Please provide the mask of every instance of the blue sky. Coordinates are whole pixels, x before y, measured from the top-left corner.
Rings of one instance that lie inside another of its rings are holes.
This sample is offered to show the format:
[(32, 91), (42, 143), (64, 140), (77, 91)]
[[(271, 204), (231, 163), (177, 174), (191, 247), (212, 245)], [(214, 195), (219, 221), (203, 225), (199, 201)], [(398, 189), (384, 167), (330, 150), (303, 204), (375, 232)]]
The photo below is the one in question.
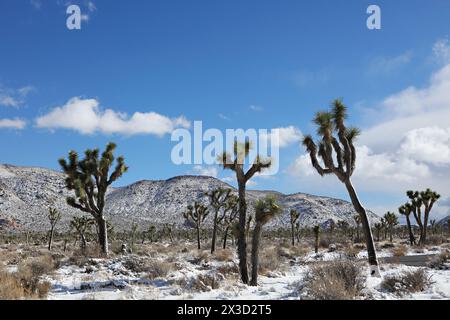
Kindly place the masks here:
[[(368, 132), (360, 143), (363, 164), (355, 181), (365, 204), (379, 213), (394, 209), (403, 202), (406, 188), (432, 187), (448, 198), (448, 169), (450, 153), (447, 160), (449, 124), (434, 121), (450, 104), (450, 96), (443, 94), (437, 103), (434, 98), (447, 84), (446, 66), (450, 64), (450, 0), (420, 1), (253, 1), (70, 1), (79, 5), (84, 16), (81, 30), (67, 30), (67, 1), (19, 0), (3, 0), (0, 4), (0, 163), (58, 168), (57, 159), (72, 149), (82, 151), (89, 147), (102, 147), (109, 141), (118, 142), (118, 153), (125, 155), (130, 170), (119, 183), (126, 184), (142, 179), (163, 179), (182, 174), (208, 172), (228, 181), (230, 173), (217, 168), (172, 165), (170, 134), (127, 134), (127, 129), (112, 134), (100, 129), (87, 133), (75, 128), (73, 122), (83, 124), (76, 113), (69, 129), (55, 126), (53, 116), (39, 125), (36, 119), (51, 114), (57, 107), (64, 108), (73, 97), (81, 103), (97, 102), (100, 114), (109, 108), (116, 115), (154, 112), (173, 124), (182, 117), (188, 121), (202, 120), (204, 128), (293, 128), (303, 133), (314, 132), (311, 119), (316, 111), (327, 107), (334, 98), (343, 97), (350, 110), (350, 121)], [(277, 190), (288, 193), (306, 192), (347, 198), (344, 188), (331, 177), (322, 179), (306, 172), (302, 149), (296, 140), (281, 149), (279, 175), (268, 179), (257, 178), (252, 188)], [(401, 122), (416, 114), (425, 114), (429, 119), (419, 125), (394, 126), (400, 130), (391, 132), (398, 140), (377, 134), (392, 117)], [(432, 161), (420, 157), (418, 141), (419, 129), (427, 130), (426, 135), (437, 139), (436, 148), (430, 151), (431, 158), (438, 150), (442, 159)], [(379, 4), (382, 14), (382, 30), (368, 30), (366, 8), (371, 4)], [(416, 111), (402, 108), (413, 101), (420, 105)], [(426, 107), (421, 106), (427, 93), (430, 97)], [(441, 206), (439, 214), (444, 215), (449, 207)], [(68, 112), (59, 116), (71, 116)]]

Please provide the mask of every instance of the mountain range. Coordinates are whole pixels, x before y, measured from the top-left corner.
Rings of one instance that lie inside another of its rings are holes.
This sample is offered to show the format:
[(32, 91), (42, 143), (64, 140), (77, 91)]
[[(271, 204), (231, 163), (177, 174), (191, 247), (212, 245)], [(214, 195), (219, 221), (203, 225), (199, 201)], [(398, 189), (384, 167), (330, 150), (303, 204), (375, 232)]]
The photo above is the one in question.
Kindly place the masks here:
[[(166, 180), (142, 180), (127, 186), (112, 188), (108, 191), (105, 212), (108, 218), (117, 229), (129, 229), (133, 222), (144, 228), (151, 224), (173, 223), (180, 226), (184, 224), (183, 213), (188, 205), (197, 200), (207, 204), (207, 199), (203, 194), (218, 187), (235, 189), (221, 180), (212, 177), (202, 176), (179, 176)], [(46, 216), (49, 207), (55, 207), (64, 214), (58, 228), (66, 229), (72, 216), (84, 214), (78, 210), (66, 205), (66, 198), (74, 193), (65, 189), (64, 174), (60, 172), (44, 168), (30, 167), (21, 167), (10, 165), (0, 165), (0, 226), (14, 230), (24, 230), (43, 231), (48, 229), (49, 223)], [(275, 196), (283, 208), (283, 213), (274, 219), (267, 227), (289, 227), (289, 209), (295, 209), (300, 213), (299, 222), (304, 227), (311, 227), (315, 225), (327, 225), (332, 221), (337, 222), (343, 219), (353, 226), (356, 213), (350, 203), (343, 200), (300, 193), (286, 195), (276, 191), (256, 191), (248, 190), (247, 195), (249, 213), (253, 213), (253, 204), (257, 199), (270, 194)], [(379, 221), (380, 217), (368, 210), (371, 223)], [(211, 223), (213, 218), (207, 217), (207, 223)]]

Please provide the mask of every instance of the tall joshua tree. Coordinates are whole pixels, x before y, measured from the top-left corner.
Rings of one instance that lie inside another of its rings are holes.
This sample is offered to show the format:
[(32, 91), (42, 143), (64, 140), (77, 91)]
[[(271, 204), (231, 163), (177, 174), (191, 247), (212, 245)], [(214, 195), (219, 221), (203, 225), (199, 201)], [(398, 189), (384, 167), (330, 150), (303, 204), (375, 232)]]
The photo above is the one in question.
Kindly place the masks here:
[(295, 209), (291, 209), (290, 212), (291, 233), (291, 243), (293, 247), (295, 244), (295, 225), (299, 217), (299, 213)]
[[(365, 209), (361, 203), (351, 181), (351, 177), (354, 172), (356, 165), (356, 150), (354, 144), (355, 139), (360, 133), (358, 129), (354, 128), (347, 128), (345, 121), (347, 117), (347, 113), (346, 108), (341, 100), (334, 100), (332, 112), (318, 112), (314, 120), (315, 123), (318, 127), (317, 134), (321, 137), (317, 145), (312, 136), (308, 135), (304, 137), (303, 143), (309, 153), (311, 160), (313, 166), (321, 176), (329, 174), (334, 174), (345, 186), (348, 192), (355, 210), (360, 216), (365, 237), (368, 254), (368, 258), (371, 269), (371, 275), (376, 276), (380, 276), (377, 257), (371, 229), (369, 220)], [(322, 159), (324, 166), (320, 165), (317, 155)], [(336, 158), (337, 166), (335, 163)]]
[[(407, 191), (407, 196), (410, 198), (411, 202), (410, 202), (413, 207), (413, 214), (418, 225), (420, 230), (419, 244), (423, 246), (426, 242), (429, 217), (431, 211), (433, 207), (435, 202), (440, 198), (440, 195), (429, 188), (422, 192), (416, 191)], [(421, 216), (423, 212), (423, 217)]]
[(81, 242), (81, 249), (85, 249), (87, 244), (86, 237), (86, 232), (88, 228), (92, 225), (94, 221), (86, 216), (81, 216), (83, 217), (73, 217), (71, 221), (70, 222), (70, 227), (71, 229), (75, 229), (76, 232), (80, 238)]
[(281, 212), (281, 208), (276, 201), (274, 197), (269, 196), (265, 198), (257, 201), (255, 205), (255, 224), (253, 233), (251, 258), (252, 264), (252, 275), (250, 285), (257, 286), (258, 269), (259, 259), (259, 251), (262, 229), (263, 226), (270, 221), (273, 217)]
[(60, 220), (61, 218), (61, 214), (57, 209), (53, 208), (49, 208), (48, 214), (48, 218), (51, 226), (50, 228), (49, 235), (48, 250), (51, 251), (53, 242), (55, 228), (57, 224)]
[(319, 241), (320, 231), (320, 227), (321, 226), (317, 225), (313, 227), (313, 231), (315, 239), (314, 246), (316, 255), (318, 253), (319, 249)]
[(395, 226), (398, 225), (398, 219), (394, 212), (387, 212), (384, 216), (388, 229), (389, 232), (390, 242), (393, 242), (393, 231)]
[(405, 203), (407, 204), (402, 205), (398, 210), (400, 214), (405, 216), (407, 224), (407, 227), (409, 235), (410, 245), (414, 245), (416, 244), (416, 240), (413, 232), (411, 224), (410, 217), (411, 214), (414, 209), (412, 205), (409, 203)]
[(238, 207), (238, 197), (232, 194), (228, 197), (224, 208), (222, 217), (219, 220), (221, 224), (222, 224), (224, 228), (223, 239), (223, 249), (226, 249), (227, 240), (230, 229), (232, 226), (239, 212)]
[(247, 261), (246, 223), (247, 218), (246, 187), (247, 182), (257, 173), (261, 172), (262, 170), (271, 166), (271, 160), (264, 160), (258, 155), (251, 167), (246, 172), (244, 167), (245, 161), (249, 154), (251, 149), (251, 144), (248, 140), (243, 143), (241, 143), (236, 140), (234, 141), (233, 156), (225, 152), (219, 159), (222, 164), (224, 169), (229, 169), (235, 172), (238, 186), (239, 210), (238, 235), (238, 250), (239, 264), (241, 279), (244, 284), (249, 284), (249, 279)]
[(67, 198), (67, 203), (71, 206), (91, 215), (95, 220), (98, 231), (98, 239), (102, 252), (106, 257), (108, 254), (108, 231), (107, 222), (104, 213), (106, 193), (111, 184), (121, 177), (128, 169), (122, 156), (118, 157), (113, 172), (109, 173), (115, 159), (114, 154), (116, 147), (115, 143), (109, 143), (106, 147), (105, 151), (100, 155), (99, 149), (90, 149), (86, 150), (84, 159), (80, 160), (76, 151), (69, 151), (68, 161), (62, 157), (59, 162), (66, 176), (66, 187), (70, 190), (74, 190), (75, 196)]
[(196, 230), (197, 234), (197, 240), (198, 248), (200, 251), (201, 247), (201, 243), (200, 236), (201, 226), (206, 218), (208, 216), (209, 212), (208, 208), (202, 204), (196, 201), (195, 201), (193, 205), (189, 205), (186, 212), (184, 214), (184, 218), (195, 225)]
[(215, 253), (216, 241), (218, 223), (220, 222), (219, 218), (219, 214), (220, 210), (226, 206), (228, 198), (230, 197), (231, 189), (225, 189), (220, 187), (216, 189), (209, 192), (206, 192), (206, 196), (208, 196), (210, 202), (210, 206), (212, 207), (214, 211), (213, 230), (211, 248), (211, 253)]

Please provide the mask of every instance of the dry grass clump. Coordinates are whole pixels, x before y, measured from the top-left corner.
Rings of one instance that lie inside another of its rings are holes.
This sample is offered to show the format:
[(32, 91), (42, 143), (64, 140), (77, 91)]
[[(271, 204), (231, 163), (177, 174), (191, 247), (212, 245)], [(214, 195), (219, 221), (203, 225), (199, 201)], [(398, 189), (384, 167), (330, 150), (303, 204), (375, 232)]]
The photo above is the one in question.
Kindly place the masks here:
[(264, 248), (260, 248), (262, 249), (260, 253), (259, 262), (259, 270), (260, 274), (264, 275), (271, 271), (274, 271), (280, 268), (281, 262), (280, 256), (279, 254), (280, 252), (278, 247), (270, 246), (272, 247)]
[(304, 297), (308, 299), (323, 300), (349, 300), (354, 299), (362, 295), (365, 279), (361, 271), (361, 266), (355, 262), (350, 260), (335, 260), (327, 264), (314, 266), (313, 266), (307, 274), (302, 287)]
[(209, 273), (205, 274), (201, 274), (197, 276), (186, 279), (178, 280), (177, 283), (182, 289), (192, 292), (207, 292), (220, 287), (221, 283), (224, 279), (224, 275), (213, 273)]
[(222, 275), (226, 278), (236, 278), (239, 274), (239, 270), (238, 266), (234, 263), (230, 264), (229, 262), (229, 264), (225, 264), (221, 265), (216, 268), (217, 273), (223, 274)]
[(4, 271), (0, 271), (0, 300), (17, 300), (26, 298), (26, 293), (20, 281), (17, 277), (10, 273)]
[(0, 299), (30, 299), (45, 298), (50, 290), (51, 286), (49, 282), (40, 280), (42, 276), (50, 273), (55, 269), (57, 265), (50, 255), (33, 258), (29, 258), (25, 260), (18, 265), (18, 272), (11, 273), (0, 271)]
[(432, 245), (440, 245), (446, 242), (446, 237), (445, 237), (441, 235), (429, 235), (427, 238), (426, 243)]
[(395, 247), (390, 250), (394, 257), (400, 257), (405, 256), (408, 252), (408, 247), (404, 245), (399, 245), (401, 246)]
[(442, 252), (437, 256), (432, 259), (428, 265), (430, 268), (440, 270), (446, 270), (450, 269), (450, 251), (446, 250)]
[(217, 261), (224, 262), (228, 262), (233, 261), (233, 256), (234, 258), (233, 251), (230, 249), (220, 249), (216, 251), (215, 250), (214, 257)]
[(123, 262), (123, 266), (129, 270), (136, 273), (145, 273), (146, 275), (145, 277), (152, 280), (165, 277), (172, 269), (172, 264), (158, 260), (154, 260), (137, 256), (130, 256)]
[(405, 272), (401, 274), (390, 276), (386, 276), (380, 285), (381, 289), (395, 294), (399, 296), (409, 293), (424, 291), (428, 286), (432, 284), (431, 278), (424, 269), (417, 269), (419, 270)]
[(355, 246), (351, 245), (347, 246), (346, 246), (343, 251), (344, 255), (347, 259), (356, 259), (357, 257), (357, 256), (361, 250)]
[(189, 260), (189, 262), (193, 264), (198, 265), (204, 262), (208, 261), (209, 256), (209, 252), (207, 251), (197, 251), (194, 255), (192, 259)]

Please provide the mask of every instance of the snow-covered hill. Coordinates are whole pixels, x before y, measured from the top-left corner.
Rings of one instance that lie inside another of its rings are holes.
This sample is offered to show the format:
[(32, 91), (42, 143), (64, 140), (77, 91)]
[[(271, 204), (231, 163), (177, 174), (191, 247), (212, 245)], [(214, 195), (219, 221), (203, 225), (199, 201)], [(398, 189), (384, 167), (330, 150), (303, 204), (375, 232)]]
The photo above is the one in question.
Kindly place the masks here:
[[(187, 205), (197, 200), (207, 203), (204, 193), (218, 187), (231, 188), (228, 184), (212, 177), (198, 176), (179, 176), (167, 180), (153, 181), (140, 181), (125, 187), (111, 189), (107, 196), (106, 212), (112, 222), (120, 229), (130, 227), (132, 221), (144, 227), (149, 224), (175, 223), (181, 226), (184, 222), (182, 215)], [(0, 226), (19, 229), (46, 230), (48, 223), (46, 217), (47, 211), (50, 206), (58, 208), (63, 214), (63, 220), (60, 226), (66, 226), (73, 215), (81, 215), (79, 211), (68, 206), (65, 199), (72, 194), (65, 189), (64, 175), (59, 172), (42, 168), (20, 167), (8, 165), (0, 165)], [(290, 195), (286, 195), (272, 191), (248, 191), (249, 210), (252, 214), (252, 204), (257, 199), (268, 194), (274, 194), (283, 206), (284, 210), (283, 214), (275, 219), (271, 225), (277, 227), (289, 227), (289, 210), (293, 208), (300, 212), (300, 223), (304, 226), (312, 226), (318, 224), (327, 224), (332, 220), (336, 222), (340, 220), (344, 220), (352, 224), (355, 213), (352, 206), (348, 201), (299, 193)], [(379, 219), (376, 215), (370, 212), (370, 217), (373, 221)]]

